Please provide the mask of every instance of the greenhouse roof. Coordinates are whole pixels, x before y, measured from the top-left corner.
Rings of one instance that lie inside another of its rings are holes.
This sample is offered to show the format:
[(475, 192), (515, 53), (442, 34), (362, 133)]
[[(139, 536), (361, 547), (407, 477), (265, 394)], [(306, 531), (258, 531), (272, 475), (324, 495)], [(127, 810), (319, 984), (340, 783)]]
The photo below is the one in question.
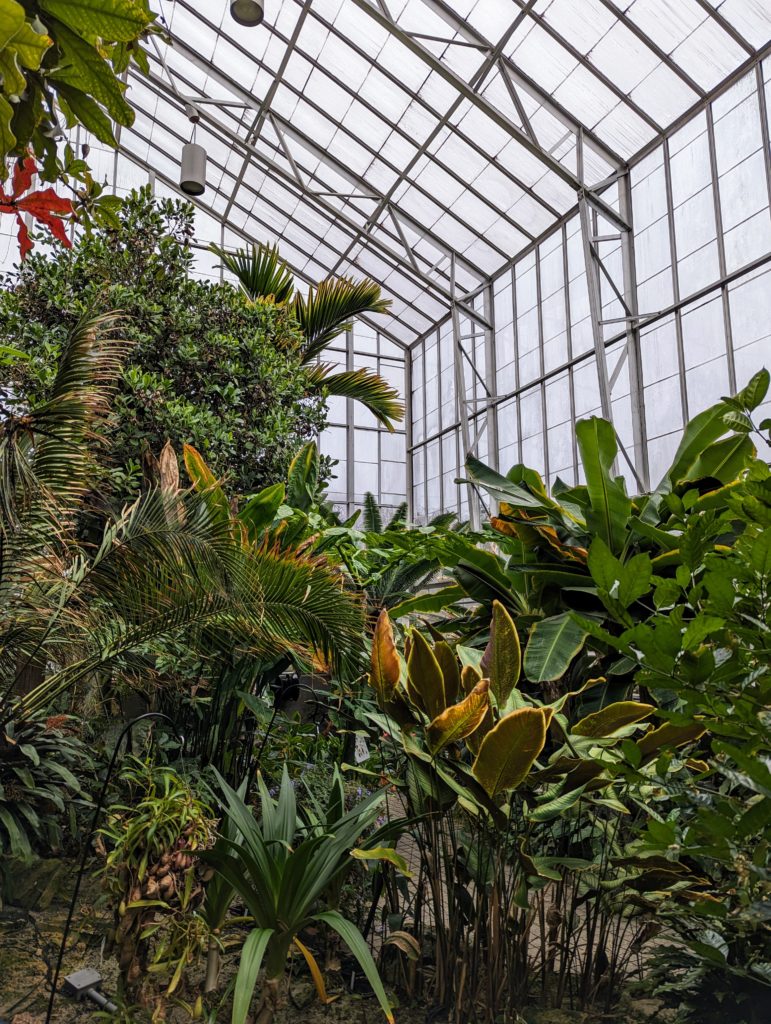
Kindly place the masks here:
[(312, 283), (330, 274), (370, 275), (394, 301), (387, 336), (408, 346), (450, 311), (574, 209), (582, 189), (605, 221), (623, 228), (612, 183), (620, 172), (765, 48), (771, 35), (771, 5), (765, 0), (455, 0), (265, 0), (265, 20), (259, 28), (245, 29), (231, 18), (227, 0), (159, 0), (167, 37), (153, 40), (149, 78), (132, 73), (130, 98), (138, 113), (133, 128), (122, 132), (121, 149), (173, 187), (178, 183), (181, 147), (193, 134), (184, 109), (191, 102), (201, 116), (194, 137), (209, 152), (208, 187), (198, 204), (245, 240), (276, 241), (298, 276)]

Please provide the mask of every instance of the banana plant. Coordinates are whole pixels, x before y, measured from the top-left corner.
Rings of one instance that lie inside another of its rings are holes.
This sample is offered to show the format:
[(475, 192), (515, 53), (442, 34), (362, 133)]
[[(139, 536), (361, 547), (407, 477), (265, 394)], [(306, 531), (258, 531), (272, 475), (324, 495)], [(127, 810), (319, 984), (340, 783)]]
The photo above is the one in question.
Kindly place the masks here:
[[(350, 865), (359, 840), (374, 826), (384, 794), (378, 791), (346, 813), (340, 801), (341, 784), (334, 782), (329, 811), (304, 822), (299, 814), (293, 785), (285, 766), (277, 798), (273, 799), (262, 777), (258, 776), (261, 816), (258, 820), (241, 797), (220, 778), (220, 786), (224, 795), (226, 824), (215, 846), (200, 856), (213, 867), (233, 893), (241, 897), (254, 924), (244, 944), (235, 984), (231, 1024), (245, 1024), (262, 966), (266, 965), (261, 1003), (255, 1019), (262, 1024), (271, 1022), (280, 998), (282, 982), (291, 950), (296, 948), (306, 960), (321, 1000), (329, 1002), (321, 971), (311, 950), (300, 939), (303, 930), (312, 925), (324, 924), (337, 933), (359, 963), (388, 1021), (394, 1021), (392, 1009), (368, 947), (359, 930), (336, 909), (324, 909), (323, 896)], [(394, 860), (394, 851), (369, 850), (368, 856)]]
[(300, 327), (303, 339), (299, 354), (308, 371), (310, 387), (315, 390), (361, 402), (390, 432), (404, 416), (404, 407), (396, 390), (374, 371), (364, 368), (335, 372), (332, 365), (318, 361), (330, 342), (352, 327), (355, 320), (365, 314), (382, 314), (388, 311), (391, 301), (382, 298), (380, 286), (370, 279), (329, 278), (310, 288), (306, 297), (296, 291), (293, 272), (280, 255), (276, 246), (254, 245), (251, 250), (241, 249), (233, 253), (213, 244), (210, 249), (222, 260), (222, 265), (234, 275), (249, 301), (257, 302), (270, 297), (273, 301), (287, 305)]

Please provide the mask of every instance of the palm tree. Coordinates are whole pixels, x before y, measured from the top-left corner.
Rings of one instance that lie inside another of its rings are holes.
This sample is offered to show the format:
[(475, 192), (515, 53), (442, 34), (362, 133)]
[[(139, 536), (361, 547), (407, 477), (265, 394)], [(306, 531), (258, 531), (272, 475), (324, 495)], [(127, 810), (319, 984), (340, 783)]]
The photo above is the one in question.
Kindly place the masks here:
[(270, 297), (277, 303), (287, 305), (300, 326), (303, 338), (299, 354), (309, 373), (311, 387), (335, 395), (359, 401), (391, 432), (394, 423), (403, 420), (404, 408), (397, 391), (375, 372), (369, 369), (334, 372), (334, 366), (317, 361), (332, 340), (351, 328), (355, 319), (365, 313), (385, 313), (390, 306), (390, 300), (382, 298), (380, 286), (370, 279), (329, 278), (310, 288), (306, 298), (295, 290), (294, 274), (280, 255), (277, 246), (253, 245), (251, 250), (239, 249), (233, 253), (212, 244), (211, 250), (221, 258), (223, 264), (237, 279), (248, 299), (253, 302)]
[[(144, 667), (165, 645), (183, 643), (211, 659), (234, 652), (264, 659), (288, 653), (305, 665), (321, 658), (340, 666), (359, 648), (363, 620), (357, 603), (343, 588), (340, 576), (323, 561), (298, 552), (245, 544), (233, 530), (230, 517), (207, 489), (157, 485), (101, 526), (96, 543), (83, 542), (77, 522), (93, 479), (94, 451), (128, 344), (117, 335), (114, 319), (81, 321), (65, 345), (48, 399), (30, 409), (11, 396), (0, 396), (0, 734), (4, 723), (26, 721), (50, 707), (52, 701), (82, 681), (112, 671)], [(27, 693), (17, 691), (30, 666), (37, 666), (37, 683)]]

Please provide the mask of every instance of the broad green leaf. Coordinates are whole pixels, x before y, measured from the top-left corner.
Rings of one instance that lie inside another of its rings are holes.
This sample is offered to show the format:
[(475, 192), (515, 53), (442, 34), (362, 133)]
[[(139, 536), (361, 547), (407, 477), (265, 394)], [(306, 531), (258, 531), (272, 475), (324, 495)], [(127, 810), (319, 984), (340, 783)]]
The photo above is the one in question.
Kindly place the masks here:
[(20, 28), (10, 44), (15, 52), (20, 63), (26, 68), (33, 70), (38, 70), (45, 54), (52, 44), (52, 40), (47, 34), (36, 32), (30, 23), (26, 22)]
[(401, 618), (409, 614), (429, 614), (438, 612), (466, 598), (466, 593), (463, 588), (457, 585), (450, 585), (434, 593), (426, 594), (406, 599), (390, 609), (391, 614), (394, 619)]
[(668, 493), (679, 481), (693, 478), (693, 466), (705, 451), (727, 432), (723, 418), (728, 409), (725, 403), (720, 402), (708, 408), (690, 420), (686, 427), (671, 466), (657, 488), (657, 492)]
[(57, 42), (63, 54), (61, 65), (49, 74), (49, 78), (57, 82), (62, 81), (82, 90), (104, 107), (115, 121), (124, 126), (130, 126), (134, 120), (134, 111), (125, 99), (122, 83), (116, 78), (110, 65), (91, 44), (61, 22), (49, 17), (49, 27), (56, 35)]
[(737, 399), (743, 404), (746, 409), (752, 411), (758, 407), (763, 401), (767, 395), (771, 378), (768, 369), (762, 367), (752, 378), (745, 388), (737, 395)]
[(750, 549), (749, 557), (753, 568), (759, 573), (764, 576), (771, 575), (771, 530), (766, 530), (754, 540)]
[(241, 952), (241, 957), (235, 983), (234, 996), (231, 1020), (232, 1024), (245, 1024), (262, 962), (269, 942), (275, 933), (274, 929), (258, 928), (252, 930), (247, 937)]
[(481, 664), (482, 671), (490, 678), (490, 688), (500, 708), (504, 705), (511, 692), (518, 684), (521, 671), (521, 651), (518, 633), (515, 624), (505, 607), (499, 601), (494, 601), (490, 633), (490, 640)]
[(400, 663), (394, 640), (392, 625), (387, 611), (383, 608), (379, 615), (373, 637), (369, 682), (376, 693), (381, 707), (392, 700), (399, 684), (401, 669)]
[(19, 67), (13, 47), (0, 51), (0, 71), (3, 83), (2, 88), (6, 96), (21, 97), (26, 87), (26, 80)]
[[(13, 108), (4, 95), (0, 95), (0, 146), (5, 154), (12, 152), (16, 146), (17, 140), (13, 132), (11, 125), (14, 113)], [(7, 170), (4, 160), (0, 166), (0, 173), (3, 177), (7, 174)]]
[(350, 855), (355, 859), (365, 861), (375, 861), (386, 862), (396, 867), (399, 872), (407, 878), (411, 878), (412, 874), (404, 857), (397, 853), (395, 849), (387, 847), (362, 848), (358, 847), (352, 850)]
[(489, 694), (490, 682), (484, 678), (474, 688), (469, 695), (459, 703), (447, 708), (430, 723), (426, 732), (429, 747), (435, 755), (450, 743), (464, 739), (473, 733), (481, 724), (489, 708)]
[(14, 0), (0, 0), (0, 49), (4, 49), (8, 45), (24, 24), (26, 17), (24, 8)]
[(336, 911), (326, 911), (314, 915), (314, 919), (327, 924), (336, 931), (360, 965), (389, 1023), (393, 1024), (394, 1018), (389, 1001), (368, 946), (361, 934), (355, 926)]
[(250, 540), (255, 540), (263, 530), (272, 524), (278, 511), (285, 498), (285, 487), (283, 483), (277, 483), (267, 487), (249, 499), (237, 517), (245, 525)]
[(541, 822), (548, 821), (558, 817), (577, 803), (585, 791), (583, 785), (567, 793), (561, 794), (545, 803), (540, 804), (528, 813), (527, 818), (532, 821)]
[(65, 101), (72, 113), (83, 126), (97, 138), (108, 146), (117, 147), (117, 142), (114, 135), (111, 120), (97, 103), (81, 89), (65, 82), (59, 82), (57, 87), (60, 98)]
[(736, 434), (714, 443), (693, 463), (686, 479), (714, 478), (725, 484), (732, 482), (749, 464), (755, 453), (755, 448), (750, 438), (744, 434)]
[(623, 607), (627, 608), (640, 598), (649, 592), (651, 586), (652, 566), (650, 557), (645, 553), (638, 553), (623, 565), (617, 596), (619, 601)]
[(466, 460), (466, 469), (471, 479), (476, 483), (480, 485), (494, 498), (500, 502), (504, 502), (516, 508), (522, 508), (541, 509), (552, 504), (549, 499), (543, 500), (532, 495), (528, 490), (513, 483), (505, 477), (488, 467), (473, 456), (469, 455)]
[(551, 709), (524, 708), (513, 712), (500, 720), (483, 739), (472, 769), (473, 774), (491, 798), (505, 791), (517, 788), (524, 780), (545, 744), (548, 724), (551, 718)]
[(132, 42), (146, 29), (153, 19), (138, 0), (39, 0), (40, 9), (56, 17), (84, 38), (90, 41), (97, 37), (110, 42)]
[(524, 668), (527, 678), (533, 682), (553, 681), (559, 679), (567, 670), (572, 660), (582, 647), (588, 633), (573, 618), (570, 612), (566, 612), (536, 622), (531, 630), (524, 658)]
[(622, 578), (623, 568), (621, 561), (613, 555), (605, 541), (600, 537), (595, 537), (590, 546), (588, 558), (588, 567), (593, 578), (599, 588), (609, 594), (613, 594), (617, 585)]
[(606, 542), (611, 551), (618, 552), (622, 550), (631, 513), (631, 501), (626, 493), (622, 478), (614, 479), (611, 473), (618, 449), (614, 428), (610, 423), (597, 417), (592, 417), (576, 424), (576, 436), (586, 479), (591, 509), (587, 516), (587, 525)]
[(631, 701), (621, 701), (609, 705), (596, 712), (584, 717), (572, 729), (572, 734), (593, 738), (605, 737), (626, 726), (632, 724), (650, 716), (655, 710), (655, 706)]
[(293, 507), (306, 511), (310, 508), (313, 496), (318, 486), (319, 472), (319, 465), (318, 448), (314, 442), (308, 442), (293, 459), (288, 470), (287, 500)]
[(407, 663), (407, 688), (412, 700), (417, 695), (418, 699), (417, 704), (425, 710), (431, 720), (443, 711), (447, 705), (441, 669), (428, 643), (419, 631), (413, 629), (410, 634), (411, 643)]

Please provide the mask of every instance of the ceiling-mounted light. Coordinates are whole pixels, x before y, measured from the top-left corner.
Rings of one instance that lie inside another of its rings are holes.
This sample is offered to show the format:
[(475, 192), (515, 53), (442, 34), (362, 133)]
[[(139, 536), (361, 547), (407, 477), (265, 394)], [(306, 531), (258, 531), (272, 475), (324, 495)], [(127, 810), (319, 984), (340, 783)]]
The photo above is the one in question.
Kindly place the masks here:
[(256, 27), (262, 22), (264, 15), (264, 5), (263, 0), (231, 0), (230, 9), (232, 18), (238, 23), (244, 26), (251, 27)]
[[(183, 146), (181, 159), (180, 178), (180, 187), (182, 191), (191, 196), (200, 196), (206, 189), (206, 177), (207, 155), (205, 147), (192, 141)], [(192, 124), (196, 126), (200, 118), (200, 113), (192, 104), (186, 103), (184, 112)]]
[(182, 150), (180, 182), (180, 187), (187, 195), (197, 196), (202, 195), (206, 187), (206, 175), (207, 153), (203, 146), (192, 142), (184, 145)]

